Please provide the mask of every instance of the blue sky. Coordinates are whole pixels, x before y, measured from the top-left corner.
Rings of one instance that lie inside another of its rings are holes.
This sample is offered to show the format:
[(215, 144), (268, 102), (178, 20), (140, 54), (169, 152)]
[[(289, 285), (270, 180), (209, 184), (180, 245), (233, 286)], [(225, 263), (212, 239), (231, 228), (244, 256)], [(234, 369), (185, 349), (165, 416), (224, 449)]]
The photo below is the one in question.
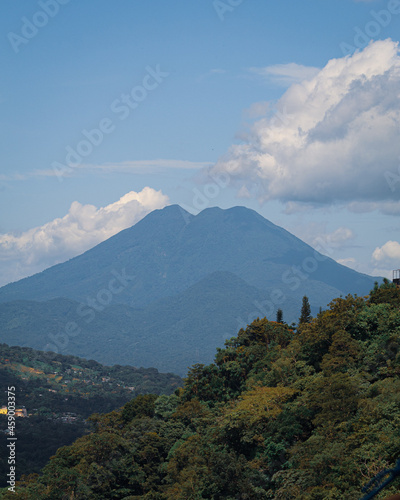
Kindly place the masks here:
[(319, 0), (274, 2), (265, 0), (138, 1), (4, 0), (0, 6), (0, 142), (0, 286), (78, 254), (120, 230), (135, 223), (149, 211), (175, 202), (194, 213), (209, 206), (247, 205), (344, 264), (372, 275), (389, 275), (391, 269), (400, 267), (400, 171), (400, 99), (399, 52), (400, 2), (396, 0)]

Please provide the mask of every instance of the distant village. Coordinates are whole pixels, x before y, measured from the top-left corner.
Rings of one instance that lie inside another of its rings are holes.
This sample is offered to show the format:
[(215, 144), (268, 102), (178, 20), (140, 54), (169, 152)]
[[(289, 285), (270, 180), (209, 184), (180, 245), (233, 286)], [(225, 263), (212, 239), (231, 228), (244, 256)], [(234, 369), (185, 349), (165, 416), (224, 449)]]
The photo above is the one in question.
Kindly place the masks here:
[[(72, 424), (82, 419), (75, 413), (71, 412), (63, 412), (62, 414), (52, 419), (65, 424)], [(16, 408), (14, 412), (15, 417), (28, 418), (34, 413), (28, 414), (27, 409), (23, 406), (19, 407), (21, 408)], [(0, 409), (0, 415), (8, 415), (8, 410), (6, 406), (2, 406)], [(4, 430), (0, 430), (0, 432), (7, 434), (9, 433), (9, 428)]]
[[(16, 408), (14, 411), (14, 415), (17, 417), (28, 417), (27, 411), (25, 407), (23, 406), (19, 408)], [(2, 406), (0, 409), (0, 414), (8, 415), (8, 411), (6, 406)]]

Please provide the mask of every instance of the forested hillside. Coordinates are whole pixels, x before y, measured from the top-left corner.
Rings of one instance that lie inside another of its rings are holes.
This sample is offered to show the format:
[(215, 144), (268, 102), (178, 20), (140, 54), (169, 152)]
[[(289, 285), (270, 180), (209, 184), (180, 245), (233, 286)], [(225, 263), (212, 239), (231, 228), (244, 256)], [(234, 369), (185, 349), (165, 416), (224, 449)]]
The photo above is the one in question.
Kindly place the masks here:
[[(134, 396), (145, 393), (170, 394), (183, 383), (177, 375), (160, 373), (155, 369), (136, 368), (129, 366), (105, 366), (95, 361), (25, 348), (0, 344), (0, 407), (7, 404), (7, 387), (14, 386), (17, 408), (25, 407), (28, 418), (17, 418), (16, 427), (18, 443), (18, 457), (17, 478), (24, 474), (40, 471), (59, 447), (70, 443), (90, 430), (86, 420), (93, 412), (108, 412), (120, 407)], [(2, 450), (6, 450), (7, 436), (4, 432), (7, 427), (7, 416), (2, 414), (0, 418), (0, 445)], [(0, 458), (0, 487), (5, 485), (9, 468), (5, 453)]]
[[(381, 470), (393, 465), (400, 454), (400, 290), (387, 281), (365, 297), (350, 296), (335, 299), (327, 310), (293, 328), (285, 324), (258, 319), (231, 339), (217, 352), (214, 365), (193, 365), (182, 389), (170, 396), (140, 395), (121, 408), (106, 415), (92, 415), (91, 419), (96, 431), (78, 439), (72, 446), (61, 448), (38, 477), (31, 477), (18, 484), (16, 493), (4, 493), (4, 499), (144, 499), (148, 500), (251, 499), (355, 500), (362, 497), (361, 487)], [(377, 498), (383, 498), (398, 490), (394, 484)]]

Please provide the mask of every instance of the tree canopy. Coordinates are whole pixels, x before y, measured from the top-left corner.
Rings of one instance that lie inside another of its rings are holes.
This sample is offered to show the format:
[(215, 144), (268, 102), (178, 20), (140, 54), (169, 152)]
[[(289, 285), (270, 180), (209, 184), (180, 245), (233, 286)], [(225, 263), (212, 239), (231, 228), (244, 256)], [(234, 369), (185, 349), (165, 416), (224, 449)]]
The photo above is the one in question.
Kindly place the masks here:
[[(190, 369), (184, 386), (169, 396), (139, 396), (120, 409), (108, 414), (90, 417), (96, 430), (67, 447), (60, 448), (39, 476), (28, 477), (18, 484), (16, 493), (5, 493), (3, 498), (24, 499), (130, 499), (157, 500), (244, 499), (357, 500), (362, 497), (362, 486), (383, 469), (393, 467), (400, 454), (400, 290), (385, 282), (367, 297), (348, 296), (334, 300), (327, 309), (295, 331), (284, 323), (258, 319), (225, 343), (225, 347), (218, 350), (213, 364), (206, 366), (198, 364)], [(382, 499), (398, 491), (399, 484), (395, 482), (375, 498)]]

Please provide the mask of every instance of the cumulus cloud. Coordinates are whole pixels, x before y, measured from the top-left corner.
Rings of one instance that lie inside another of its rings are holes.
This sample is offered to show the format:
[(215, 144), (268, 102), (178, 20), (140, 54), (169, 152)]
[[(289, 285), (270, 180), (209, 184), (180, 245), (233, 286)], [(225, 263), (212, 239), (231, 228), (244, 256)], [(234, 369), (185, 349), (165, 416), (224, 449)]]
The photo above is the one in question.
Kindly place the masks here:
[(249, 108), (244, 110), (244, 115), (248, 118), (253, 119), (258, 118), (265, 115), (271, 111), (272, 107), (271, 102), (269, 101), (262, 101), (260, 102), (256, 102), (252, 104), (251, 104)]
[(329, 246), (336, 248), (341, 248), (344, 246), (348, 245), (349, 241), (353, 240), (355, 236), (353, 232), (350, 228), (344, 227), (340, 227), (333, 232), (329, 233), (325, 236), (327, 242), (328, 242)]
[(79, 254), (136, 223), (151, 211), (165, 207), (169, 202), (168, 197), (160, 191), (156, 191), (150, 187), (146, 187), (140, 192), (132, 191), (126, 194), (117, 201), (107, 206), (99, 208), (89, 204), (83, 205), (77, 201), (73, 202), (67, 215), (62, 218), (58, 218), (42, 226), (31, 229), (19, 235), (9, 234), (0, 234), (0, 286), (40, 271), (50, 266), (62, 262)]
[(371, 42), (364, 50), (343, 58), (333, 59), (313, 77), (290, 87), (276, 104), (276, 114), (267, 116), (255, 122), (249, 135), (244, 143), (235, 145), (208, 172), (213, 175), (225, 172), (242, 187), (245, 182), (250, 192), (256, 186), (258, 198), (262, 201), (276, 199), (286, 202), (315, 203), (321, 204), (358, 202), (391, 203), (387, 210), (397, 211), (398, 194), (388, 184), (385, 172), (397, 172), (399, 166), (400, 146), (400, 60), (398, 44), (390, 40)]
[(386, 268), (396, 269), (400, 268), (400, 243), (396, 241), (388, 241), (381, 247), (377, 247), (374, 251), (372, 256), (376, 266), (383, 269)]
[(323, 254), (332, 256), (335, 250), (343, 249), (349, 247), (355, 238), (354, 232), (350, 228), (342, 226), (331, 232), (327, 232), (325, 228), (325, 224), (312, 222), (301, 228), (297, 226), (296, 235)]

